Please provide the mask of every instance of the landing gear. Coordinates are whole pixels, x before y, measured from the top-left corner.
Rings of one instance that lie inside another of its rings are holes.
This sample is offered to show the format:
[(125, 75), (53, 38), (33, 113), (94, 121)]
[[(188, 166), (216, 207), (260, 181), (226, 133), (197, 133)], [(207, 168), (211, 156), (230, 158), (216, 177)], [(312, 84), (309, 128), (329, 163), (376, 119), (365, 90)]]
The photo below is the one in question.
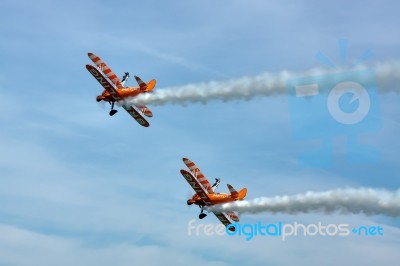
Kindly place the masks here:
[(200, 213), (199, 215), (199, 219), (202, 219), (206, 217), (208, 215), (204, 213)]
[(111, 111), (109, 113), (110, 117), (111, 116), (115, 115), (118, 111), (114, 109), (114, 103), (116, 102), (110, 102), (111, 106)]
[(208, 215), (202, 212), (204, 211), (203, 208), (204, 207), (201, 207), (201, 213), (199, 215), (199, 219), (202, 219), (206, 217)]

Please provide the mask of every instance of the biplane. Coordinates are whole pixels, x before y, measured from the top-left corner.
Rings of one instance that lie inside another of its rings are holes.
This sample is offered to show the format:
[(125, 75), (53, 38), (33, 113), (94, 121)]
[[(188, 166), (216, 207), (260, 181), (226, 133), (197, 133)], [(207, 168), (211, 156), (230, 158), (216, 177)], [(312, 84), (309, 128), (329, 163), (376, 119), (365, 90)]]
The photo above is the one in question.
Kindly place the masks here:
[[(230, 193), (220, 193), (214, 192), (220, 181), (217, 177), (215, 182), (212, 186), (210, 183), (205, 177), (198, 167), (190, 160), (186, 158), (183, 158), (183, 161), (186, 165), (189, 168), (190, 172), (183, 170), (180, 171), (183, 176), (196, 193), (191, 198), (187, 200), (187, 204), (190, 205), (194, 204), (199, 206), (201, 210), (199, 215), (199, 219), (203, 219), (208, 215), (203, 212), (205, 206), (212, 206), (216, 204), (226, 203), (244, 199), (247, 193), (247, 189), (245, 188), (241, 189), (240, 191), (236, 191), (231, 185), (227, 184)], [(215, 215), (229, 230), (234, 231), (235, 227), (233, 226), (229, 227), (230, 224), (232, 224), (231, 220), (235, 222), (239, 222), (239, 216), (234, 212), (222, 212), (212, 211)]]
[(118, 111), (113, 108), (116, 102), (122, 105), (122, 106), (139, 124), (145, 127), (150, 125), (142, 115), (149, 117), (153, 116), (152, 112), (144, 105), (135, 105), (127, 104), (126, 101), (128, 98), (132, 98), (142, 93), (147, 93), (152, 91), (156, 84), (156, 80), (154, 79), (147, 83), (143, 82), (138, 76), (134, 76), (139, 86), (137, 87), (125, 87), (124, 85), (129, 77), (129, 73), (126, 72), (121, 81), (113, 72), (98, 56), (92, 53), (88, 53), (88, 57), (95, 63), (96, 67), (88, 64), (87, 63), (86, 68), (101, 85), (103, 86), (104, 90), (101, 95), (96, 97), (97, 102), (104, 101), (110, 103), (111, 107), (109, 114), (111, 116), (115, 115)]

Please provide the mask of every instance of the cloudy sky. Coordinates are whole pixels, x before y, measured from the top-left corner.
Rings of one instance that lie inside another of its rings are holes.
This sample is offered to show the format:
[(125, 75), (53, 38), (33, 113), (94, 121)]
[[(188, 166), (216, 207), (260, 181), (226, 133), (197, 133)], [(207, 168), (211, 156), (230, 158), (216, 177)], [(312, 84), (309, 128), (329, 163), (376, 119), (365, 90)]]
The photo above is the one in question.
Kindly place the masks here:
[[(379, 225), (384, 228), (384, 237), (294, 237), (286, 241), (261, 236), (248, 242), (242, 237), (219, 236), (188, 236), (188, 222), (198, 216), (198, 207), (186, 205), (186, 199), (194, 193), (178, 171), (185, 166), (180, 158), (187, 157), (195, 161), (209, 179), (222, 178), (220, 192), (227, 191), (226, 182), (237, 188), (248, 187), (248, 199), (350, 187), (367, 187), (397, 190), (400, 185), (398, 175), (400, 168), (398, 133), (400, 129), (399, 87), (390, 92), (378, 93), (379, 112), (375, 113), (376, 127), (352, 136), (361, 144), (374, 148), (378, 155), (372, 163), (360, 150), (358, 163), (348, 161), (348, 136), (346, 129), (328, 138), (331, 147), (328, 167), (305, 167), (301, 160), (303, 154), (322, 145), (326, 139), (323, 110), (306, 111), (291, 104), (287, 94), (226, 102), (215, 100), (205, 104), (149, 106), (154, 114), (149, 128), (142, 128), (123, 110), (111, 119), (108, 115), (109, 106), (95, 101), (102, 88), (84, 68), (90, 62), (86, 52), (95, 52), (119, 75), (126, 71), (141, 76), (143, 80), (157, 79), (157, 90), (212, 81), (222, 81), (284, 71), (300, 72), (324, 66), (315, 56), (319, 52), (340, 63), (339, 40), (348, 40), (347, 62), (353, 62), (367, 49), (373, 51), (367, 66), (400, 60), (398, 2), (394, 1), (230, 1), (74, 1), (20, 1), (2, 0), (0, 4), (0, 89), (2, 96), (0, 111), (0, 265), (130, 265), (134, 264), (215, 265), (245, 264), (250, 265), (395, 265), (400, 260), (400, 223), (395, 217), (313, 213), (292, 215), (278, 214), (241, 215), (242, 223), (301, 222), (307, 224), (322, 222), (326, 224)], [(202, 223), (218, 224), (218, 220), (210, 214)], [(310, 138), (300, 140), (295, 137), (300, 123), (300, 131)], [(318, 120), (317, 130), (312, 132), (306, 127)], [(292, 121), (301, 113), (301, 120)], [(131, 79), (128, 85), (136, 85)]]

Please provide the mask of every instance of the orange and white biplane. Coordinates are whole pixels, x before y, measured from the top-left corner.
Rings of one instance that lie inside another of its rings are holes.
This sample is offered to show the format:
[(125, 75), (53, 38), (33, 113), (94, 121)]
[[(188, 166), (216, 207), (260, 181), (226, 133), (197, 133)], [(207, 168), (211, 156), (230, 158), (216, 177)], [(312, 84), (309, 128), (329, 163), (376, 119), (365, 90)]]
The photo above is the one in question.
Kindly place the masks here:
[[(194, 204), (199, 206), (202, 209), (199, 215), (199, 219), (204, 219), (207, 215), (203, 212), (205, 206), (212, 206), (216, 204), (226, 203), (244, 199), (247, 193), (247, 189), (245, 188), (241, 189), (240, 191), (236, 191), (231, 185), (227, 184), (227, 186), (230, 192), (229, 194), (223, 193), (218, 193), (214, 191), (219, 184), (220, 180), (216, 177), (216, 181), (212, 186), (197, 166), (190, 160), (186, 158), (183, 158), (183, 161), (186, 165), (189, 168), (190, 172), (183, 170), (180, 171), (183, 176), (189, 184), (196, 192), (193, 197), (187, 200), (187, 204), (190, 205)], [(222, 212), (212, 211), (216, 216), (229, 230), (234, 231), (235, 227), (229, 227), (230, 224), (232, 224), (231, 220), (235, 222), (239, 221), (238, 215), (234, 212)]]
[(88, 53), (89, 58), (94, 62), (97, 67), (87, 64), (86, 68), (103, 87), (104, 89), (103, 93), (96, 98), (97, 102), (104, 101), (109, 102), (111, 106), (110, 116), (113, 116), (118, 111), (114, 109), (114, 102), (121, 103), (123, 108), (141, 125), (145, 127), (149, 127), (149, 124), (141, 114), (141, 113), (148, 117), (152, 117), (152, 112), (144, 105), (137, 105), (133, 106), (126, 104), (125, 100), (136, 96), (142, 93), (147, 93), (152, 91), (156, 84), (156, 80), (154, 79), (147, 84), (138, 77), (134, 76), (140, 87), (125, 87), (124, 84), (129, 78), (129, 73), (126, 72), (121, 81), (105, 63), (96, 55), (92, 53)]

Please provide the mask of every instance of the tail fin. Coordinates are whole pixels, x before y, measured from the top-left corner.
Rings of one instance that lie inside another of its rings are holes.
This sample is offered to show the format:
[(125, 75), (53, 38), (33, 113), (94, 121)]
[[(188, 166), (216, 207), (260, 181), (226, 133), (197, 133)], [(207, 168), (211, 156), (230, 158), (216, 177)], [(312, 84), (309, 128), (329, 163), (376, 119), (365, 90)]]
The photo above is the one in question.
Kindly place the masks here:
[(238, 199), (241, 200), (242, 200), (246, 197), (247, 193), (247, 188), (242, 188), (239, 192)]
[(230, 192), (232, 197), (236, 197), (235, 198), (239, 196), (239, 193), (229, 184), (227, 184), (227, 186)]
[(247, 188), (243, 188), (238, 192), (229, 184), (227, 184), (229, 190), (231, 194), (231, 196), (239, 200), (241, 200), (245, 198), (247, 193)]
[(152, 91), (155, 87), (156, 85), (156, 81), (157, 80), (153, 79), (147, 84), (147, 87), (146, 92)]
[(147, 84), (141, 80), (138, 76), (135, 76), (135, 78), (136, 80), (139, 85), (140, 89), (146, 92), (148, 92), (154, 89), (154, 88), (156, 84), (156, 80), (154, 79), (153, 79)]

